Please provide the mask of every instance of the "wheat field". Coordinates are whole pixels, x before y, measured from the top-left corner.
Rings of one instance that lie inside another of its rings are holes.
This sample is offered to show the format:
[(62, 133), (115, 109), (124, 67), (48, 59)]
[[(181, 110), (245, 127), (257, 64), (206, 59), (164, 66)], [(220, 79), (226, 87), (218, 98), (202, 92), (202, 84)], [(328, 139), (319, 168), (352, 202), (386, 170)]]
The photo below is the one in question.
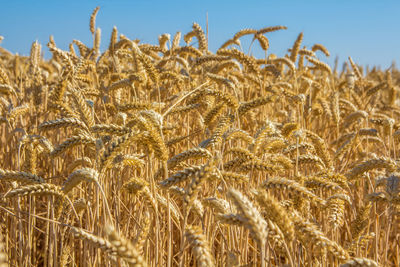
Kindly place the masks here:
[[(52, 57), (44, 60), (41, 44), (33, 42), (29, 57), (13, 54), (0, 47), (0, 266), (309, 266), (400, 266), (400, 177), (399, 168), (400, 110), (397, 99), (400, 85), (400, 73), (394, 66), (384, 71), (377, 68), (362, 68), (349, 57), (341, 70), (324, 63), (331, 54), (321, 43), (305, 48), (301, 32), (283, 58), (269, 52), (269, 34), (276, 31), (285, 35), (285, 26), (240, 30), (214, 53), (208, 50), (208, 36), (199, 24), (193, 23), (191, 32), (159, 35), (159, 44), (146, 44), (122, 35), (114, 26), (107, 50), (100, 52), (101, 31), (96, 25), (97, 7), (90, 16), (89, 29), (94, 43), (89, 45), (73, 39), (67, 51), (58, 48), (52, 36), (47, 45)], [(260, 46), (266, 56), (253, 57), (250, 48)], [(245, 38), (252, 40), (249, 48), (240, 45)]]

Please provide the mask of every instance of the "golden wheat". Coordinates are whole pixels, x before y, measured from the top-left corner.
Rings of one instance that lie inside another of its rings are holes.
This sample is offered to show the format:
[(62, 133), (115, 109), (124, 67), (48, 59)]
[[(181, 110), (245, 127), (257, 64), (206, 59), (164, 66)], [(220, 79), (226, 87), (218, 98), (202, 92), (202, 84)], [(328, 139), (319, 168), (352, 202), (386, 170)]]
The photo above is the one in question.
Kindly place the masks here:
[[(89, 45), (72, 39), (67, 51), (60, 49), (51, 35), (48, 46), (52, 58), (44, 58), (44, 48), (36, 41), (32, 43), (29, 56), (13, 54), (0, 47), (0, 238), (0, 266), (297, 266), (400, 266), (399, 224), (400, 188), (399, 168), (400, 112), (397, 99), (400, 82), (400, 73), (395, 66), (383, 71), (376, 67), (366, 68), (357, 65), (350, 57), (342, 71), (325, 63), (324, 58), (331, 53), (320, 43), (309, 47), (306, 33), (299, 34), (286, 54), (279, 56), (269, 53), (274, 44), (268, 34), (287, 28), (283, 26), (239, 30), (216, 51), (211, 51), (207, 34), (198, 23), (194, 23), (189, 33), (161, 34), (156, 44), (147, 44), (119, 33), (116, 27), (112, 29), (109, 44), (103, 50), (101, 30), (95, 23), (100, 8), (95, 8), (90, 18), (89, 29), (93, 39)], [(263, 51), (261, 59), (254, 57), (250, 48), (258, 44)], [(242, 47), (248, 37), (251, 42), (249, 49)]]

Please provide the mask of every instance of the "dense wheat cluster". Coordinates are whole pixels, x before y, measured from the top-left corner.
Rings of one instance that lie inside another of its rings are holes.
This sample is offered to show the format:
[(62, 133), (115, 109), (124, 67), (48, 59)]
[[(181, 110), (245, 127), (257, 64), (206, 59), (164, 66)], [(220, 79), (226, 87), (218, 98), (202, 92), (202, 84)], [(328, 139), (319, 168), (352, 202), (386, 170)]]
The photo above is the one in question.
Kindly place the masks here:
[[(400, 82), (400, 72), (393, 67), (385, 71), (361, 68), (350, 57), (341, 71), (324, 63), (330, 52), (322, 45), (302, 46), (302, 32), (283, 58), (269, 53), (269, 35), (275, 30), (284, 35), (285, 26), (240, 30), (214, 53), (209, 51), (206, 34), (199, 24), (194, 23), (191, 32), (159, 35), (159, 44), (144, 44), (120, 34), (114, 27), (107, 51), (100, 51), (101, 30), (95, 24), (97, 7), (90, 18), (90, 30), (93, 36), (93, 46), (73, 39), (68, 51), (60, 50), (51, 36), (47, 46), (53, 55), (48, 61), (42, 58), (43, 49), (38, 42), (32, 43), (30, 57), (15, 55), (0, 47), (0, 266), (79, 266), (400, 266), (399, 168), (400, 110), (397, 99)], [(266, 57), (256, 58), (240, 44), (246, 38), (252, 39), (252, 46), (260, 45)]]

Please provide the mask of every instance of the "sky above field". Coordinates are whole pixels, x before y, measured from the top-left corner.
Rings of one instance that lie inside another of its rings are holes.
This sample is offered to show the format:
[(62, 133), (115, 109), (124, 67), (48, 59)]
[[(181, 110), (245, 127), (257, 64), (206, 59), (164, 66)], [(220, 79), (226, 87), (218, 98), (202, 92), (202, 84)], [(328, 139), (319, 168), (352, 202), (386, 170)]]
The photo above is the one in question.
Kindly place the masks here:
[[(184, 34), (190, 31), (193, 21), (198, 23), (206, 30), (206, 14), (208, 14), (209, 49), (214, 52), (240, 29), (247, 28), (259, 29), (266, 26), (283, 25), (287, 26), (289, 30), (276, 32), (267, 35), (270, 41), (270, 52), (283, 57), (300, 32), (304, 33), (303, 45), (310, 47), (317, 42), (325, 45), (331, 53), (331, 57), (327, 59), (319, 55), (322, 60), (332, 64), (337, 55), (341, 63), (350, 55), (356, 63), (363, 65), (378, 65), (385, 69), (389, 67), (393, 61), (400, 62), (400, 1), (375, 1), (369, 0), (351, 1), (290, 1), (286, 0), (278, 1), (235, 1), (174, 1), (130, 0), (76, 1), (40, 0), (41, 1), (2, 1), (0, 20), (0, 35), (5, 38), (0, 45), (13, 53), (28, 55), (32, 42), (37, 40), (42, 44), (46, 58), (50, 55), (46, 46), (50, 35), (54, 36), (57, 46), (63, 49), (68, 49), (68, 44), (75, 38), (89, 45), (93, 42), (88, 24), (91, 12), (97, 6), (101, 7), (97, 17), (97, 25), (102, 31), (102, 50), (107, 48), (112, 28), (116, 26), (120, 32), (132, 39), (139, 39), (143, 42), (156, 44), (158, 36), (163, 33), (169, 33), (173, 36), (178, 30)], [(251, 38), (243, 39), (243, 49), (247, 52)], [(252, 50), (255, 56), (262, 56), (260, 49), (255, 46)]]

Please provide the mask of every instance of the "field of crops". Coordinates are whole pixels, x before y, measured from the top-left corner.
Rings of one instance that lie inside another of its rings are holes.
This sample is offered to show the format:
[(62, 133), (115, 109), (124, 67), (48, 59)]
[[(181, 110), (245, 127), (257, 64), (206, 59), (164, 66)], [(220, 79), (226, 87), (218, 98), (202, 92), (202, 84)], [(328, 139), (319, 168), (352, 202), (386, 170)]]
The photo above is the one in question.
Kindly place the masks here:
[[(279, 57), (269, 52), (269, 34), (276, 31), (285, 35), (285, 26), (239, 30), (215, 52), (209, 51), (207, 33), (195, 22), (190, 33), (160, 34), (158, 44), (146, 44), (118, 33), (115, 26), (109, 41), (96, 26), (97, 7), (90, 18), (90, 31), (93, 37), (93, 45), (73, 40), (68, 51), (61, 50), (51, 36), (46, 48), (34, 41), (29, 57), (12, 54), (0, 46), (0, 266), (312, 266), (400, 266), (400, 163), (397, 159), (400, 136), (400, 110), (398, 99), (400, 72), (393, 66), (386, 70), (359, 67), (350, 57), (342, 68), (324, 63), (331, 54), (323, 45), (302, 46), (303, 33), (299, 34), (285, 56)], [(266, 55), (256, 59), (240, 42), (245, 39), (262, 48)], [(100, 41), (109, 43), (107, 51), (100, 51)], [(43, 59), (43, 49), (49, 49), (52, 58)]]

